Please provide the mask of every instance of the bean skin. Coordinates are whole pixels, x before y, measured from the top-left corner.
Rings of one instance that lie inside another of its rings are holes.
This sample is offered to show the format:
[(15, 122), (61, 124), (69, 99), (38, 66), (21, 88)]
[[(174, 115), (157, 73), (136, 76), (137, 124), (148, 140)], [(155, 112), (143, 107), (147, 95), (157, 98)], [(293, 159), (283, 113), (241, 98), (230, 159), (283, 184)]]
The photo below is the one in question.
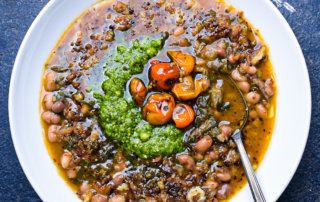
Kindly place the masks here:
[(213, 151), (210, 151), (209, 153), (208, 151), (204, 158), (207, 163), (210, 163), (217, 159), (218, 159), (219, 156)]
[(252, 104), (256, 104), (255, 103), (259, 102), (259, 101), (261, 97), (259, 93), (255, 92), (250, 92), (246, 94), (245, 97), (246, 101)]
[(46, 123), (51, 124), (57, 124), (59, 123), (61, 119), (59, 115), (55, 114), (56, 113), (49, 111), (47, 111), (43, 113), (42, 116), (43, 119)]
[(204, 137), (199, 140), (196, 145), (195, 148), (196, 151), (202, 153), (206, 152), (210, 147), (212, 144), (212, 138), (207, 136), (208, 137)]
[(56, 83), (57, 73), (53, 72), (49, 72), (46, 74), (45, 81), (45, 89), (48, 91), (53, 91), (58, 89), (58, 87)]
[(236, 53), (238, 54), (230, 54), (228, 57), (228, 59), (229, 63), (234, 64), (236, 64), (240, 58), (240, 53)]
[(62, 101), (59, 101), (55, 102), (52, 106), (52, 111), (56, 113), (59, 113), (63, 111), (65, 107), (65, 105)]
[(236, 70), (233, 70), (231, 74), (232, 78), (236, 81), (245, 81), (248, 79), (246, 77), (240, 74), (238, 70), (234, 69)]
[(225, 172), (221, 173), (217, 173), (217, 178), (221, 181), (225, 181), (223, 182), (228, 181), (231, 179), (231, 175), (229, 173)]
[(251, 110), (249, 113), (249, 117), (254, 119), (258, 118), (258, 114), (255, 110)]
[(116, 195), (112, 197), (111, 197), (108, 202), (125, 202), (125, 197), (121, 195)]
[(217, 192), (217, 197), (220, 199), (226, 199), (229, 194), (230, 194), (232, 189), (230, 185), (229, 184), (225, 184), (221, 186), (221, 187)]
[(201, 161), (203, 158), (204, 157), (202, 153), (196, 153), (194, 156), (195, 159), (199, 161)]
[(222, 125), (219, 127), (220, 133), (217, 137), (218, 140), (222, 142), (226, 141), (230, 137), (232, 132), (232, 128), (230, 126), (226, 125)]
[(64, 153), (61, 158), (61, 165), (64, 169), (68, 169), (70, 166), (70, 162), (71, 164), (72, 157), (70, 153)]
[(250, 84), (246, 81), (240, 81), (242, 82), (237, 82), (238, 88), (244, 93), (248, 93), (250, 89)]
[(272, 85), (273, 87), (273, 80), (269, 78), (269, 79), (266, 80), (265, 85), (265, 91), (267, 95), (271, 97), (274, 93), (273, 89)]
[(51, 92), (50, 94), (46, 94), (43, 99), (43, 104), (44, 102), (45, 107), (47, 110), (51, 110), (52, 107), (54, 103), (53, 98), (54, 96)]
[(183, 155), (179, 155), (178, 158), (179, 163), (185, 167), (186, 169), (191, 170), (194, 168), (195, 164), (194, 160), (193, 159), (193, 158), (186, 154), (181, 154)]
[(117, 186), (121, 184), (124, 180), (124, 175), (121, 173), (116, 174), (114, 175), (112, 180), (115, 185)]
[(264, 105), (261, 104), (257, 104), (256, 107), (255, 107), (258, 114), (261, 118), (267, 118), (267, 110), (264, 106)]
[(91, 189), (91, 185), (85, 182), (83, 182), (80, 186), (80, 192), (83, 193), (84, 193)]
[(232, 132), (232, 128), (230, 126), (226, 125), (221, 125), (219, 128), (220, 132), (226, 135), (226, 136), (230, 136)]
[(92, 197), (91, 202), (108, 202), (108, 197), (104, 195), (98, 194), (97, 194)]
[(187, 38), (183, 38), (178, 41), (178, 45), (182, 47), (187, 47), (191, 45), (191, 44)]
[(207, 180), (204, 184), (205, 187), (211, 192), (215, 190), (218, 186), (218, 183), (212, 180)]
[(67, 172), (68, 178), (72, 179), (76, 177), (77, 173), (75, 169), (71, 169), (67, 170)]
[(241, 30), (241, 28), (240, 24), (236, 23), (231, 26), (231, 30), (232, 30), (230, 34), (232, 38), (234, 38), (238, 36)]
[(49, 142), (54, 143), (55, 141), (56, 143), (58, 138), (57, 135), (58, 126), (56, 125), (50, 125), (48, 128), (48, 132), (47, 134)]
[(256, 67), (254, 66), (250, 66), (247, 72), (247, 73), (252, 75), (256, 73), (257, 71)]

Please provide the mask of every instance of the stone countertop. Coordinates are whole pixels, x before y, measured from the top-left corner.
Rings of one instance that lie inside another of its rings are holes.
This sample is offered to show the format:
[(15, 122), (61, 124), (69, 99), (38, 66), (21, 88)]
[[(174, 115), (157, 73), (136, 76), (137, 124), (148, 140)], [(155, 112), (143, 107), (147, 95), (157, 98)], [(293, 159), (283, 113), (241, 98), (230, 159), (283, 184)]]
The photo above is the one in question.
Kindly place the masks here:
[[(0, 104), (0, 132), (1, 136), (0, 141), (0, 201), (41, 201), (29, 183), (21, 168), (14, 149), (10, 133), (8, 117), (8, 94), (11, 72), (18, 49), (26, 32), (34, 19), (49, 0), (0, 0)], [(311, 126), (309, 137), (304, 155), (298, 169), (289, 185), (278, 201), (320, 201), (320, 97), (320, 0), (272, 0), (287, 20), (292, 28), (300, 44), (306, 60), (310, 76), (312, 92), (312, 102), (313, 104)]]

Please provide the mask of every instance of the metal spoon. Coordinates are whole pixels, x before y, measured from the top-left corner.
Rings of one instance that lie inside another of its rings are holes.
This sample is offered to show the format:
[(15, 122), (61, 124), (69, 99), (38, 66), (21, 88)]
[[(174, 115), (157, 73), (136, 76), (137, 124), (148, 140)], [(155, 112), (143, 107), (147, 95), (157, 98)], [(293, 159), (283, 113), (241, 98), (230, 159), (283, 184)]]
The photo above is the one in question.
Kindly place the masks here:
[(252, 167), (249, 159), (244, 147), (241, 136), (242, 136), (242, 130), (245, 126), (247, 122), (249, 113), (249, 111), (246, 100), (245, 99), (242, 92), (238, 87), (234, 80), (229, 76), (228, 77), (232, 82), (238, 91), (242, 98), (245, 106), (246, 114), (244, 121), (240, 128), (235, 130), (231, 137), (235, 142), (237, 146), (240, 156), (246, 175), (253, 197), (256, 202), (264, 202), (266, 201), (257, 179), (254, 171)]

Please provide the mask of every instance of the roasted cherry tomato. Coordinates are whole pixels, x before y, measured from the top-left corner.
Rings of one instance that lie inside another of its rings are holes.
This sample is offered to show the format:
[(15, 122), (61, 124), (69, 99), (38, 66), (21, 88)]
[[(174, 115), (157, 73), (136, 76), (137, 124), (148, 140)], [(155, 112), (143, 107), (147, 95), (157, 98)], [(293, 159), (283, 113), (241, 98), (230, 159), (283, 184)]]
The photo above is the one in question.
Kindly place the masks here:
[(172, 90), (172, 91), (177, 98), (177, 99), (187, 101), (185, 100), (190, 100), (195, 98), (201, 93), (208, 89), (208, 88), (210, 85), (210, 81), (206, 78), (199, 74), (198, 74), (195, 79), (195, 82), (194, 80), (190, 75), (182, 78), (182, 82), (178, 83), (175, 84)]
[(193, 121), (195, 116), (194, 111), (189, 105), (185, 104), (177, 104), (173, 112), (173, 120), (175, 123), (177, 128), (184, 128), (191, 124)]
[(136, 78), (133, 78), (131, 81), (130, 86), (130, 90), (133, 97), (137, 104), (140, 106), (142, 105), (145, 99), (147, 92), (146, 88), (143, 82), (140, 80)]
[(195, 59), (193, 56), (186, 54), (185, 54), (180, 51), (168, 51), (168, 54), (172, 59), (179, 67), (183, 76), (187, 76), (188, 75), (193, 71), (195, 64)]
[(146, 104), (143, 108), (143, 115), (144, 117), (150, 124), (155, 125), (162, 125), (166, 123), (171, 119), (175, 105), (175, 102), (173, 96), (167, 93), (155, 93), (157, 94), (152, 94), (148, 99), (147, 103)]
[(180, 73), (179, 69), (175, 64), (171, 63), (158, 63), (156, 64), (151, 66), (151, 76), (153, 81), (157, 88), (167, 90), (172, 88), (174, 84), (178, 79), (180, 75)]

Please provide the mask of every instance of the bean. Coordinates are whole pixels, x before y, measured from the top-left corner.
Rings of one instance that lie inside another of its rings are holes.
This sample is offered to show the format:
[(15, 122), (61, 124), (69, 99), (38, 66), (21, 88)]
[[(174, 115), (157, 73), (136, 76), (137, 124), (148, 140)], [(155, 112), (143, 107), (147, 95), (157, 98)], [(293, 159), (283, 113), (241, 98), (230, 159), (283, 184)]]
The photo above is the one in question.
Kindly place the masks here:
[(211, 151), (207, 153), (204, 158), (207, 163), (210, 163), (217, 159), (218, 159), (218, 155), (213, 151)]
[(178, 26), (178, 28), (177, 26), (173, 33), (173, 36), (177, 37), (181, 35), (185, 32), (185, 30), (182, 26)]
[(258, 114), (261, 118), (267, 118), (267, 110), (264, 106), (263, 104), (257, 104), (256, 107), (255, 107)]
[(77, 173), (75, 169), (71, 169), (67, 170), (67, 172), (68, 178), (72, 179), (76, 177), (77, 175)]
[(235, 54), (233, 54), (233, 53), (228, 56), (228, 59), (229, 63), (234, 64), (238, 63), (236, 62), (239, 61), (240, 57), (240, 53), (239, 52)]
[(69, 153), (64, 153), (61, 158), (61, 166), (65, 169), (69, 168), (70, 166), (71, 161), (72, 159), (72, 155)]
[(250, 89), (250, 84), (246, 81), (239, 81), (241, 82), (237, 82), (237, 84), (240, 90), (245, 93), (248, 93)]
[(119, 171), (118, 172), (123, 170), (127, 167), (126, 166), (125, 162), (120, 162), (122, 163), (118, 163), (114, 165), (114, 166), (115, 171)]
[(208, 137), (204, 137), (199, 140), (196, 144), (195, 149), (198, 152), (203, 153), (207, 151), (210, 147), (212, 144), (212, 138), (207, 136)]
[(216, 175), (218, 179), (218, 180), (222, 181), (226, 182), (224, 181), (229, 181), (231, 179), (231, 175), (227, 172), (223, 172), (221, 173), (217, 173), (217, 175)]
[(246, 81), (247, 79), (245, 76), (241, 75), (237, 69), (233, 70), (231, 74), (232, 78), (236, 81)]
[(196, 160), (201, 161), (203, 158), (204, 157), (202, 153), (196, 153), (194, 157)]
[(247, 72), (247, 73), (252, 75), (256, 73), (257, 71), (256, 67), (254, 66), (250, 66)]
[(208, 79), (204, 78), (201, 79), (202, 88), (202, 92), (206, 90), (210, 87), (210, 81)]
[(232, 128), (230, 126), (226, 125), (221, 125), (219, 128), (220, 132), (226, 135), (226, 136), (230, 136), (232, 132)]
[(53, 103), (54, 105), (53, 97), (54, 99), (54, 95), (51, 93), (47, 94), (46, 94), (43, 99), (43, 104), (44, 102), (45, 107), (47, 110), (51, 110)]
[(178, 45), (182, 47), (187, 47), (191, 45), (191, 44), (187, 38), (183, 38), (179, 40), (178, 41)]
[(160, 162), (162, 159), (162, 155), (160, 155), (152, 160), (154, 161), (152, 162), (156, 163)]
[(65, 105), (62, 101), (59, 101), (55, 102), (52, 106), (52, 111), (56, 113), (59, 113), (63, 111), (65, 107)]
[(103, 195), (99, 194), (97, 194), (93, 196), (91, 200), (91, 202), (108, 202), (108, 196)]
[(220, 199), (226, 199), (229, 194), (230, 194), (232, 189), (230, 185), (228, 184), (223, 184), (217, 192), (216, 196)]
[(233, 38), (238, 36), (241, 30), (241, 26), (237, 23), (235, 25), (234, 23), (231, 27), (231, 33), (230, 33)]
[(65, 126), (63, 128), (62, 126), (59, 130), (59, 135), (63, 135), (70, 134), (73, 132), (74, 128), (75, 127), (70, 126), (72, 127)]
[(247, 63), (242, 63), (241, 62), (239, 71), (242, 73), (247, 73), (250, 67)]
[(251, 110), (249, 113), (249, 117), (254, 119), (258, 118), (258, 115), (256, 111), (255, 110)]
[(125, 197), (121, 195), (116, 195), (112, 197), (111, 197), (108, 202), (125, 202)]
[(196, 65), (200, 65), (198, 66), (205, 65), (207, 62), (208, 61), (200, 58), (197, 58), (196, 63)]
[(53, 112), (49, 111), (45, 111), (42, 115), (43, 120), (47, 123), (50, 124), (55, 124), (59, 123), (61, 119), (59, 115), (58, 115)]
[(124, 181), (124, 175), (122, 173), (118, 173), (114, 175), (112, 180), (114, 184), (114, 185), (118, 186), (119, 185)]
[(56, 83), (57, 73), (53, 72), (48, 72), (45, 77), (45, 89), (48, 91), (53, 91), (58, 89), (58, 87)]
[(261, 95), (256, 92), (250, 92), (246, 94), (245, 97), (246, 101), (252, 104), (254, 104), (258, 102), (259, 102)]
[(49, 142), (54, 143), (55, 141), (56, 143), (58, 138), (57, 135), (58, 126), (56, 125), (51, 125), (48, 127), (48, 131), (47, 135)]
[(215, 190), (218, 186), (218, 183), (212, 180), (207, 180), (204, 184), (205, 187), (211, 192)]
[(194, 160), (193, 159), (193, 158), (186, 154), (181, 154), (183, 155), (179, 155), (178, 158), (179, 163), (185, 167), (186, 168), (190, 170), (192, 170), (194, 168), (195, 164)]
[(220, 129), (220, 134), (216, 136), (217, 139), (222, 142), (226, 141), (230, 137), (232, 132), (232, 128), (230, 126), (226, 125), (222, 125), (218, 128)]
[(265, 91), (267, 95), (271, 97), (274, 93), (273, 89), (272, 85), (273, 87), (273, 80), (270, 78), (266, 80), (265, 85)]
[(86, 182), (83, 182), (80, 186), (80, 192), (83, 193), (84, 193), (91, 189), (91, 185)]

